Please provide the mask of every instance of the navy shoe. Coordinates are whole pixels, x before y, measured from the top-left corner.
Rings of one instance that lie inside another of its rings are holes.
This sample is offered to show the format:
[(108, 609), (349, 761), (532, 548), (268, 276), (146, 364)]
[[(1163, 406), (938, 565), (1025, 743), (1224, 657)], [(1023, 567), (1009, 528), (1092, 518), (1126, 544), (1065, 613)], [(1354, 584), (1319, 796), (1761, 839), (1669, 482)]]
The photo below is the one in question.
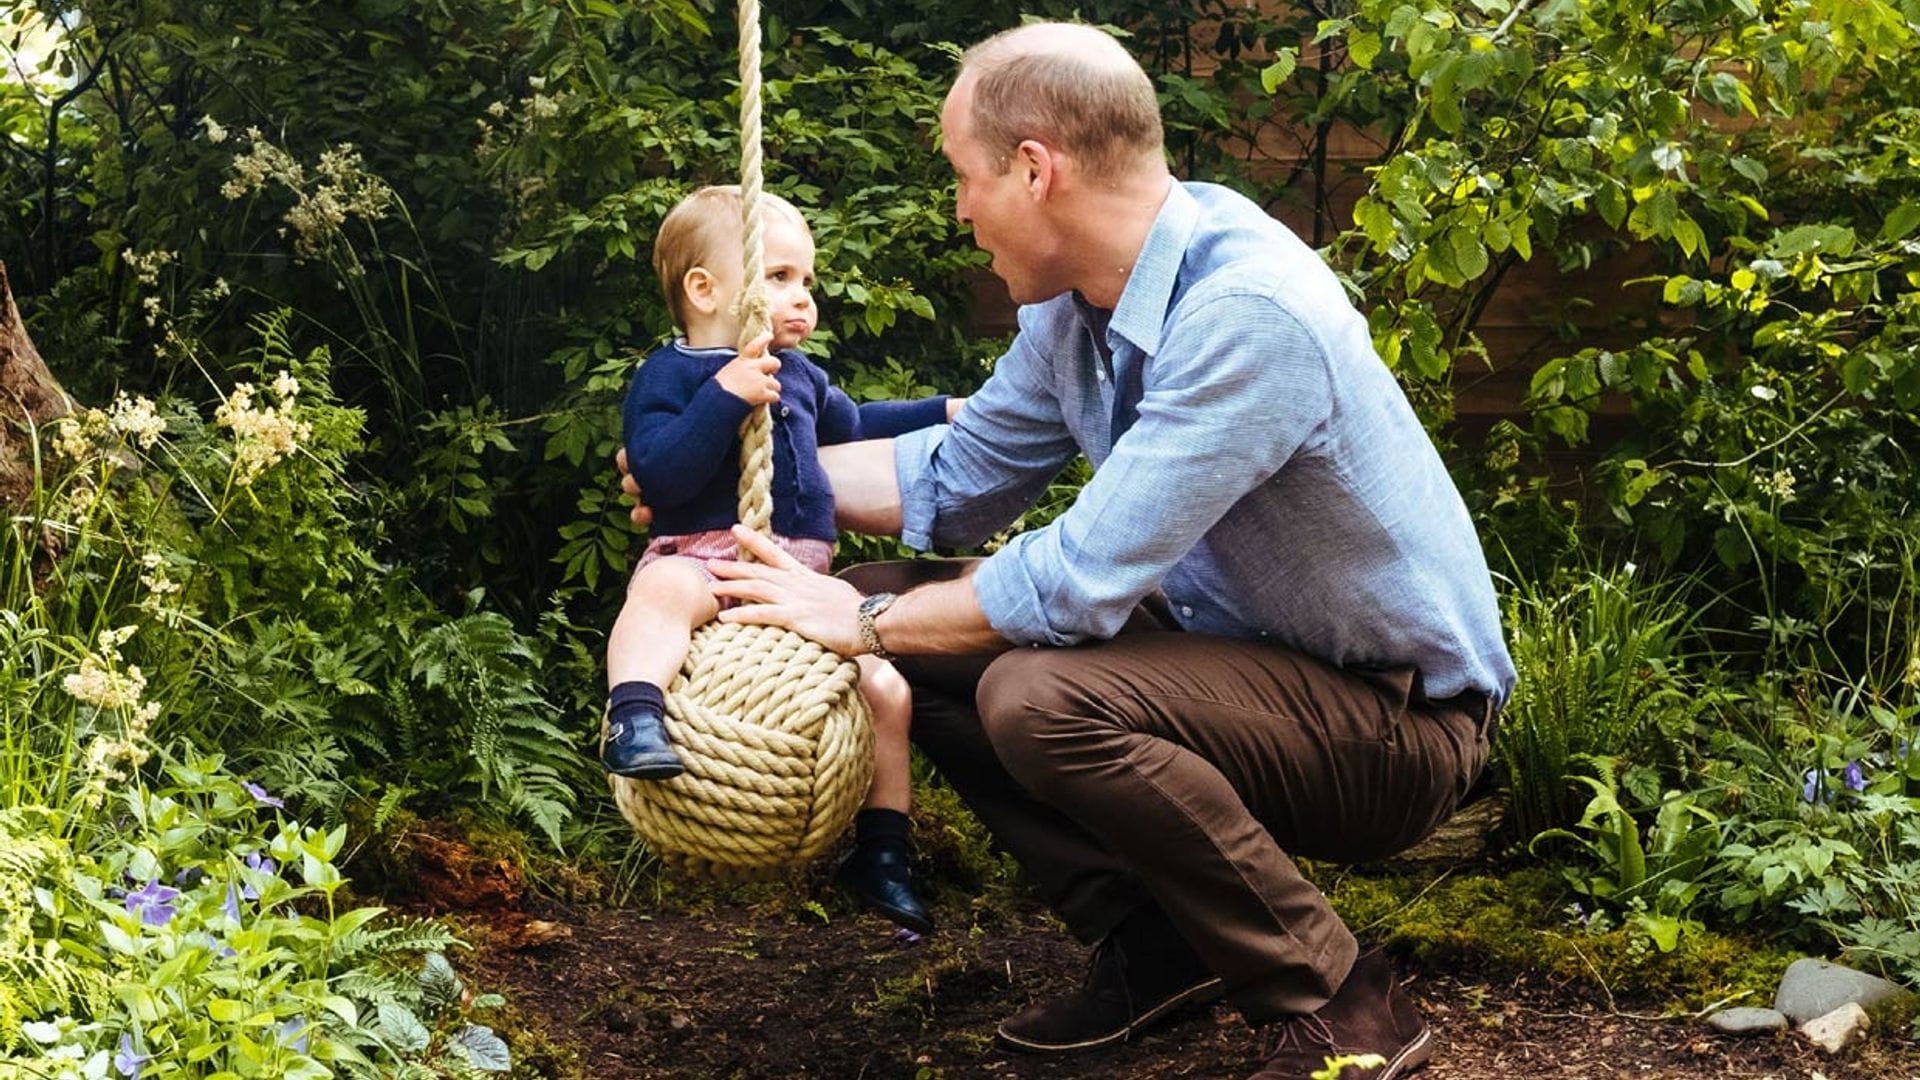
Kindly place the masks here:
[(669, 744), (661, 716), (641, 711), (634, 711), (609, 721), (599, 756), (604, 768), (610, 773), (634, 780), (662, 780), (677, 776), (685, 771), (684, 764)]
[(900, 845), (858, 844), (835, 871), (835, 880), (863, 908), (881, 915), (897, 925), (921, 934), (931, 933), (933, 926), (930, 916), (912, 888), (910, 850)]

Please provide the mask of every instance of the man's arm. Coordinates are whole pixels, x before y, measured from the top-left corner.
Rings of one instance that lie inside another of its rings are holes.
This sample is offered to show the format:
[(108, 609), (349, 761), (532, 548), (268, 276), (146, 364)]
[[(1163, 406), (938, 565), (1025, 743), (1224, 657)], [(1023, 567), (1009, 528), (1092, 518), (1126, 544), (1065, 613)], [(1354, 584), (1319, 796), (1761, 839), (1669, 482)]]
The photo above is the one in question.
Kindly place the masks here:
[[(714, 560), (707, 565), (720, 580), (712, 587), (715, 595), (741, 601), (720, 613), (721, 621), (781, 626), (849, 657), (867, 652), (859, 634), (858, 609), (862, 595), (845, 580), (812, 572), (755, 531), (736, 524), (733, 532), (743, 548), (759, 560), (756, 564)], [(906, 593), (875, 622), (882, 645), (890, 652), (904, 655), (993, 653), (1008, 648), (1010, 643), (993, 630), (976, 600), (971, 577), (929, 584)]]
[(827, 446), (820, 448), (820, 460), (834, 493), (837, 524), (843, 529), (876, 535), (899, 536), (902, 526), (901, 497), (894, 461), (894, 444), (892, 439), (876, 439)]
[[(892, 440), (869, 440), (823, 447), (819, 456), (835, 494), (837, 523), (843, 529), (876, 535), (897, 536), (901, 530), (901, 499), (894, 465)], [(629, 517), (636, 529), (649, 527), (653, 514), (638, 481), (632, 475), (624, 447), (616, 451), (614, 460), (623, 494), (635, 499)]]

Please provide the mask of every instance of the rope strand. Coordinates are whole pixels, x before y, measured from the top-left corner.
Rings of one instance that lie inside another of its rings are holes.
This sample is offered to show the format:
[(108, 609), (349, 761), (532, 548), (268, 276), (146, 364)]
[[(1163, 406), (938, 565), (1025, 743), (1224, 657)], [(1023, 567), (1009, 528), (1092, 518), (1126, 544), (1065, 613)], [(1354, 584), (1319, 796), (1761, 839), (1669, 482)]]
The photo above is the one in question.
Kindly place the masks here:
[[(738, 7), (739, 69), (741, 92), (741, 178), (744, 285), (736, 304), (743, 325), (738, 346), (742, 348), (768, 331), (770, 320), (764, 277), (763, 173), (760, 14), (759, 0), (742, 0)], [(740, 523), (771, 538), (772, 499), (771, 418), (768, 405), (756, 406), (742, 424), (738, 505)], [(745, 562), (752, 559), (744, 550), (739, 557)]]

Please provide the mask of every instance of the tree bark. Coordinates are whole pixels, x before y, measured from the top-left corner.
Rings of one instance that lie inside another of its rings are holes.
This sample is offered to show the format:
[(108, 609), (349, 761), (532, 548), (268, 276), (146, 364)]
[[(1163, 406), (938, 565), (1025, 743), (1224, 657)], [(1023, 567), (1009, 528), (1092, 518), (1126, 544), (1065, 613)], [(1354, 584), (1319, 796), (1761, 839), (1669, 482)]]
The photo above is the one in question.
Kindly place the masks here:
[(73, 406), (63, 387), (47, 368), (28, 335), (11, 292), (5, 264), (0, 261), (0, 510), (10, 510), (26, 504), (32, 497), (35, 482), (33, 439), (53, 422), (72, 413)]

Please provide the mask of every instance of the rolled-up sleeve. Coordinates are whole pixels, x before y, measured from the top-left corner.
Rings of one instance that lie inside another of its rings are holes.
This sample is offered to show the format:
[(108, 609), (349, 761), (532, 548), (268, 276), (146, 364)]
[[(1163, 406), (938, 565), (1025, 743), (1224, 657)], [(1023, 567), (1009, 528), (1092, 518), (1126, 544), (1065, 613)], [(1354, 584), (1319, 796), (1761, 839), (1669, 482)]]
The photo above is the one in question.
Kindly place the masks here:
[(973, 575), (978, 600), (994, 630), (1017, 644), (1065, 645), (1116, 634), (1131, 612), (1246, 494), (1267, 481), (1326, 420), (1332, 409), (1327, 352), (1304, 325), (1272, 297), (1256, 292), (1227, 292), (1209, 297), (1188, 296), (1169, 323), (1156, 355), (1145, 359), (1137, 415), (1069, 509), (1046, 527), (1015, 537)]
[(895, 465), (902, 498), (903, 542), (916, 549), (978, 545), (1009, 524), (1044, 491), (1047, 484), (1079, 450), (1063, 420), (1049, 360), (1035, 344), (1035, 334), (1025, 328), (951, 426), (922, 429), (895, 439)]

